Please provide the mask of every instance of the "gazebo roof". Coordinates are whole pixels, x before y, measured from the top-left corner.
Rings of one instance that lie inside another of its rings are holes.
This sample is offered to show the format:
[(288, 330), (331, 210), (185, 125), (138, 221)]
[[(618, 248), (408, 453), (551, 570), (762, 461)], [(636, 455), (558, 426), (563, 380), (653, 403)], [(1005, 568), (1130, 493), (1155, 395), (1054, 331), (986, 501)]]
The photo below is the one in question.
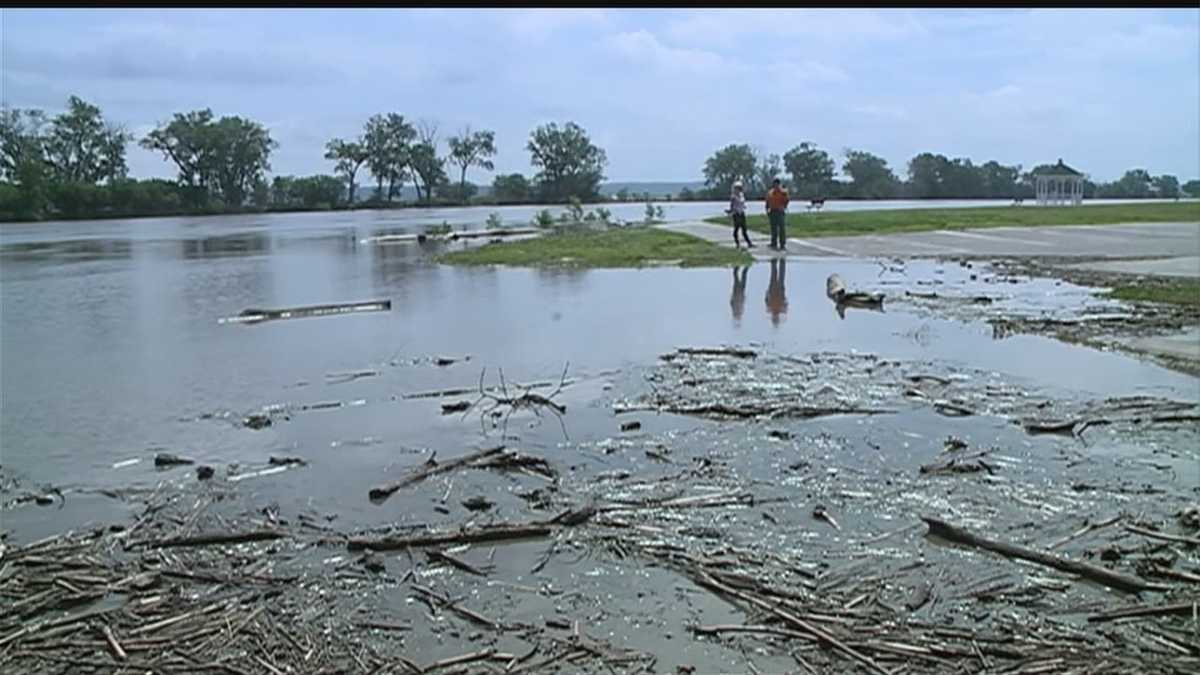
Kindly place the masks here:
[(1034, 172), (1040, 175), (1083, 177), (1084, 174), (1065, 164), (1060, 157), (1056, 164), (1048, 167), (1040, 171)]

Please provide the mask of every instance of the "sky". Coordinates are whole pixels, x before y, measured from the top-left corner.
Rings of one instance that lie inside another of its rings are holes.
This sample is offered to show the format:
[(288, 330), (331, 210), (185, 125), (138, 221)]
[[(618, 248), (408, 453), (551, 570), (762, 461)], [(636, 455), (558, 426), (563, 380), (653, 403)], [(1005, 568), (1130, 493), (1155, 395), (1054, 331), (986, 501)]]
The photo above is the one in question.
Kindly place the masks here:
[[(322, 148), (330, 137), (355, 137), (370, 114), (391, 112), (438, 123), (442, 139), (468, 126), (496, 131), (496, 173), (533, 173), (525, 143), (536, 125), (574, 121), (608, 154), (607, 179), (613, 181), (701, 180), (704, 160), (725, 144), (744, 143), (778, 155), (807, 140), (841, 160), (846, 147), (878, 154), (903, 178), (908, 160), (920, 151), (1030, 167), (1062, 159), (1099, 181), (1115, 180), (1131, 167), (1188, 179), (1200, 177), (1200, 9), (1029, 10), (771, 9), (754, 10), (394, 9), (141, 9), (0, 10), (0, 104), (59, 113), (70, 95), (81, 96), (140, 138), (174, 113), (205, 108), (262, 122), (280, 145), (270, 158), (274, 175), (333, 173)], [(173, 167), (158, 156), (131, 144), (127, 158), (132, 177), (173, 177)], [(494, 174), (472, 169), (468, 179), (489, 184)]]

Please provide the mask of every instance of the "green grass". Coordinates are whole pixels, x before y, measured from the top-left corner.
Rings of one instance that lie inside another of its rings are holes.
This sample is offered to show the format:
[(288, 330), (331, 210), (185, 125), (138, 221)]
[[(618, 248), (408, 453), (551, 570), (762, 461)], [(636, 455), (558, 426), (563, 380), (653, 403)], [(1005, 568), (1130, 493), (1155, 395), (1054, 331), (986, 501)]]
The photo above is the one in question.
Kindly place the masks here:
[(1200, 280), (1171, 278), (1158, 278), (1134, 285), (1121, 285), (1110, 290), (1108, 295), (1113, 298), (1126, 301), (1149, 302), (1178, 305), (1194, 308), (1200, 308)]
[(750, 264), (753, 258), (746, 252), (721, 246), (687, 234), (652, 228), (629, 228), (625, 229), (575, 231), (510, 242), (493, 243), (477, 248), (452, 252), (439, 257), (440, 262), (464, 265), (563, 266), (603, 268), (637, 267), (668, 262), (686, 267), (712, 267)]
[[(1010, 226), (1086, 225), (1146, 222), (1200, 222), (1200, 202), (1088, 205), (1072, 207), (1038, 207), (1033, 205), (932, 209), (904, 209), (839, 212), (835, 211), (808, 213), (798, 200), (793, 206), (799, 210), (788, 214), (787, 222), (788, 233), (806, 237), (839, 236)], [(747, 216), (748, 229), (769, 234), (769, 224), (765, 214)], [(707, 222), (732, 226), (729, 216), (706, 218)]]

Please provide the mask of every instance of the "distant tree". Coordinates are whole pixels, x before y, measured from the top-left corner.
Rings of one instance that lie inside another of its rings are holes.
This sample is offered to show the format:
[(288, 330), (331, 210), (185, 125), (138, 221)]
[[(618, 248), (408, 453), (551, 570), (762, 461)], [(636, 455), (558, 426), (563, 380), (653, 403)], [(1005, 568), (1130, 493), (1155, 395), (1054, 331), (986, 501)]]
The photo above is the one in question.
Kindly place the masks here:
[(616, 196), (617, 200), (621, 202), (625, 202), (629, 201), (631, 197), (630, 191), (627, 187), (623, 187), (617, 191)]
[[(1011, 166), (1003, 165), (992, 159), (979, 168), (985, 188), (985, 196), (989, 198), (998, 198), (1011, 199), (1018, 196), (1021, 165)], [(1091, 191), (1094, 192), (1094, 184)]]
[(1133, 169), (1128, 171), (1114, 184), (1110, 184), (1110, 193), (1115, 193), (1106, 196), (1132, 198), (1146, 198), (1153, 195), (1153, 180), (1149, 172), (1143, 169)]
[(1181, 188), (1184, 193), (1194, 198), (1200, 198), (1200, 179), (1193, 179), (1183, 184)]
[(99, 108), (72, 95), (68, 102), (68, 110), (54, 118), (44, 141), (46, 157), (51, 166), (55, 180), (61, 182), (95, 184), (124, 177), (127, 172), (125, 156), (126, 144), (134, 138), (123, 129), (105, 122)]
[(270, 168), (269, 155), (278, 145), (261, 124), (241, 117), (223, 117), (214, 122), (211, 110), (206, 109), (185, 114), (176, 114), (172, 122), (158, 127), (141, 140), (143, 147), (161, 152), (178, 166), (180, 184), (201, 189), (202, 194), (217, 197), (228, 207), (242, 207), (256, 184)]
[(834, 173), (834, 161), (825, 151), (817, 149), (815, 145), (809, 142), (803, 142), (786, 152), (783, 157), (784, 165), (791, 176), (791, 183), (797, 198), (808, 199), (823, 197), (827, 195)]
[(44, 143), (42, 130), (48, 124), (44, 111), (31, 109), (27, 110), (5, 108), (0, 110), (0, 179), (14, 183), (19, 182), (18, 175), (23, 165), (31, 163), (45, 165)]
[(693, 201), (696, 197), (694, 191), (689, 188), (685, 186), (680, 191), (678, 197), (678, 201)]
[(469, 126), (458, 136), (451, 136), (448, 140), (450, 151), (449, 160), (461, 169), (460, 178), (460, 194), (464, 195), (463, 200), (467, 199), (467, 189), (466, 172), (472, 165), (491, 172), (495, 167), (490, 158), (495, 156), (497, 150), (495, 144), (495, 132), (488, 130), (472, 132)]
[(336, 161), (335, 172), (343, 177), (348, 186), (348, 203), (353, 209), (356, 184), (355, 179), (357, 172), (370, 157), (364, 144), (359, 141), (348, 142), (338, 138), (333, 138), (326, 145), (325, 159)]
[(441, 199), (454, 202), (467, 203), (475, 196), (477, 195), (479, 190), (478, 186), (471, 182), (461, 183), (451, 183), (447, 181), (438, 186), (438, 197)]
[(730, 195), (734, 181), (741, 180), (745, 183), (752, 181), (756, 174), (757, 162), (753, 151), (748, 144), (731, 144), (719, 150), (706, 160), (703, 171), (706, 183), (711, 193), (723, 199)]
[(750, 192), (750, 196), (754, 198), (764, 197), (776, 177), (782, 178), (783, 168), (781, 161), (781, 157), (777, 154), (762, 156), (762, 153), (756, 153), (760, 158), (757, 162)]
[(915, 156), (908, 162), (908, 184), (910, 196), (917, 199), (932, 199), (945, 197), (945, 179), (950, 163), (945, 156), (926, 152)]
[(899, 181), (888, 166), (886, 160), (867, 152), (846, 149), (843, 172), (851, 177), (850, 191), (853, 196), (859, 199), (889, 199), (896, 196)]
[(444, 160), (436, 156), (436, 147), (426, 142), (420, 142), (411, 147), (409, 159), (409, 166), (413, 174), (414, 185), (418, 193), (418, 201), (422, 199), (427, 203), (431, 203), (433, 193), (449, 181), (444, 169)]
[(141, 146), (149, 150), (162, 152), (165, 158), (174, 163), (178, 170), (178, 178), (180, 185), (207, 190), (208, 172), (208, 165), (211, 160), (211, 150), (208, 137), (213, 121), (213, 113), (209, 108), (190, 112), (186, 114), (176, 113), (170, 123), (160, 125), (139, 142)]
[(1155, 195), (1160, 198), (1175, 198), (1179, 196), (1180, 192), (1180, 185), (1178, 179), (1172, 175), (1161, 175), (1153, 178), (1152, 182)]
[[(367, 156), (366, 165), (377, 181), (376, 197), (390, 200), (402, 187), (405, 180), (411, 145), (417, 135), (417, 130), (398, 113), (388, 113), (387, 115), (375, 114), (365, 124), (362, 144)], [(385, 181), (389, 185), (385, 195), (383, 187)]]
[(540, 198), (549, 202), (562, 202), (573, 196), (586, 201), (592, 201), (599, 197), (599, 184), (604, 178), (604, 169), (607, 164), (607, 157), (605, 151), (592, 143), (586, 132), (573, 122), (567, 122), (561, 130), (555, 122), (541, 126), (532, 131), (526, 147), (531, 154), (531, 164), (539, 171), (535, 179)]
[(522, 175), (518, 173), (499, 175), (493, 179), (492, 190), (493, 198), (499, 202), (525, 202), (529, 200), (530, 194), (530, 188), (529, 181)]

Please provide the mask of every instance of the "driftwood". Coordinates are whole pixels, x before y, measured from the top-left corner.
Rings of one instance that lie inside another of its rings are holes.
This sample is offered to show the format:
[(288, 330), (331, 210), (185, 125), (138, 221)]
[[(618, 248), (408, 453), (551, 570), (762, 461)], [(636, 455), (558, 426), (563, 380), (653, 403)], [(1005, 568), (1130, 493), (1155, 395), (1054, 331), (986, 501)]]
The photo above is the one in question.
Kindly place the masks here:
[(974, 534), (936, 518), (921, 516), (929, 527), (929, 533), (947, 540), (993, 551), (1009, 557), (1026, 560), (1082, 576), (1098, 583), (1121, 590), (1133, 592), (1166, 590), (1165, 586), (1148, 582), (1141, 579), (1112, 571), (1102, 567), (1031, 549), (1023, 546), (991, 540)]
[(391, 299), (350, 303), (316, 305), (277, 309), (266, 309), (254, 308), (243, 310), (238, 316), (221, 319), (220, 323), (257, 323), (270, 320), (276, 320), (380, 311), (391, 311)]
[(493, 541), (504, 541), (549, 536), (555, 527), (579, 525), (588, 520), (595, 514), (596, 509), (585, 509), (569, 510), (549, 520), (536, 521), (528, 523), (505, 523), (461, 529), (457, 531), (424, 534), (406, 537), (384, 537), (380, 538), (360, 537), (351, 538), (347, 542), (348, 550), (358, 550), (369, 549), (377, 551)]
[(245, 543), (279, 539), (289, 537), (287, 533), (271, 530), (260, 530), (240, 533), (209, 533), (186, 537), (178, 537), (154, 541), (144, 541), (137, 544), (131, 544), (131, 548), (137, 546), (144, 546), (156, 548), (202, 546)]
[(1173, 535), (1146, 529), (1130, 525), (1126, 525), (1125, 530), (1131, 533), (1157, 540), (1178, 543), (1182, 543), (1191, 546), (1200, 546), (1200, 539), (1185, 536)]
[(748, 358), (752, 359), (757, 357), (757, 352), (753, 350), (730, 347), (714, 348), (702, 348), (680, 347), (673, 353), (663, 355), (660, 358), (664, 360), (672, 360), (679, 355), (698, 355), (721, 356), (731, 356), (739, 358)]
[(562, 390), (567, 383), (566, 375), (569, 368), (569, 362), (567, 362), (556, 388), (546, 396), (532, 392), (533, 386), (519, 387), (524, 390), (518, 395), (511, 396), (502, 369), (499, 369), (499, 396), (487, 392), (496, 390), (485, 390), (483, 383), (486, 372), (486, 367), (481, 371), (478, 389), (479, 397), (463, 414), (464, 419), (485, 400), (492, 402), (490, 406), (480, 411), (479, 417), (482, 431), (486, 432), (483, 421), (490, 416), (501, 416), (497, 408), (508, 407), (507, 413), (503, 413), (503, 423), (502, 436), (507, 434), (507, 426), (509, 418), (517, 409), (530, 409), (540, 419), (542, 409), (548, 409), (558, 420), (565, 438), (569, 438), (562, 417), (566, 412), (566, 407), (553, 400)]
[(1109, 621), (1126, 618), (1139, 617), (1168, 616), (1186, 616), (1195, 617), (1200, 616), (1200, 601), (1195, 601), (1154, 607), (1131, 607), (1092, 615), (1087, 618), (1088, 622), (1098, 622)]
[(428, 460), (425, 468), (416, 469), (403, 479), (372, 488), (369, 492), (369, 498), (373, 500), (385, 499), (399, 489), (412, 485), (434, 475), (450, 471), (496, 455), (504, 451), (504, 446), (497, 446), (451, 460), (443, 464), (436, 463), (432, 457)]

